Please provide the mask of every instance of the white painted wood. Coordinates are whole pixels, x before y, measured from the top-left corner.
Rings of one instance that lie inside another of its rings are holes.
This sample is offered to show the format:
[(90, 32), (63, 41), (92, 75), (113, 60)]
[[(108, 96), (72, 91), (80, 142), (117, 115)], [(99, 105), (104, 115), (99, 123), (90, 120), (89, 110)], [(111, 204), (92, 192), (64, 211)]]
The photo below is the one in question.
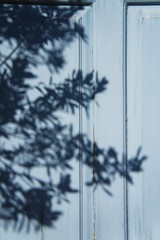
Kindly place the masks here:
[[(85, 31), (88, 37), (87, 43), (81, 43), (77, 41), (69, 47), (66, 53), (68, 65), (61, 74), (62, 79), (75, 68), (80, 67), (86, 73), (94, 70), (94, 79), (97, 71), (100, 78), (104, 76), (109, 80), (108, 90), (95, 100), (99, 102), (99, 107), (95, 102), (90, 109), (90, 119), (87, 119), (84, 112), (80, 110), (79, 115), (74, 119), (65, 117), (66, 122), (73, 121), (75, 128), (83, 130), (91, 140), (95, 140), (100, 147), (106, 149), (113, 147), (118, 154), (118, 158), (122, 161), (123, 154), (125, 150), (124, 143), (124, 133), (123, 94), (123, 2), (115, 0), (97, 0), (90, 9), (84, 12), (82, 16), (78, 16)], [(73, 177), (75, 186), (79, 186), (81, 190), (80, 196), (74, 196), (70, 198), (71, 203), (63, 206), (64, 215), (58, 223), (55, 229), (44, 229), (43, 236), (42, 233), (28, 235), (24, 233), (13, 235), (16, 233), (8, 232), (8, 233), (1, 231), (1, 238), (4, 240), (11, 238), (16, 239), (39, 239), (43, 237), (48, 240), (53, 238), (63, 240), (70, 240), (77, 239), (82, 240), (94, 239), (103, 240), (107, 239), (110, 240), (125, 239), (125, 232), (124, 227), (125, 223), (124, 184), (122, 178), (117, 177), (109, 189), (113, 195), (112, 197), (108, 196), (101, 187), (97, 187), (94, 193), (92, 187), (86, 189), (85, 182), (93, 177), (93, 172), (80, 164), (80, 166), (75, 166)], [(77, 22), (77, 15), (75, 17)], [(58, 81), (61, 79), (58, 77)]]
[[(123, 146), (124, 137), (123, 130), (123, 66), (123, 2), (115, 0), (100, 0), (94, 5), (95, 17), (95, 29), (94, 27), (96, 46), (96, 69), (100, 76), (106, 76), (109, 82), (106, 92), (98, 97), (99, 107), (95, 106), (95, 112), (94, 116), (95, 122), (95, 138), (99, 145), (106, 149), (113, 147), (118, 154), (118, 159), (122, 161), (122, 156), (124, 151)], [(114, 196), (110, 196), (105, 193), (101, 187), (97, 187), (96, 192), (96, 240), (116, 240), (118, 239), (125, 240), (124, 231), (125, 220), (124, 217), (124, 204), (123, 179), (117, 176), (108, 189)]]
[[(160, 56), (160, 7), (144, 6), (143, 5), (159, 3), (159, 1), (128, 0), (124, 1), (120, 0), (96, 0), (92, 6), (88, 7), (73, 17), (72, 21), (80, 23), (84, 28), (87, 38), (86, 43), (77, 38), (72, 44), (67, 47), (65, 55), (67, 62), (62, 72), (56, 75), (58, 82), (71, 74), (73, 69), (81, 69), (84, 75), (93, 71), (93, 81), (95, 84), (96, 71), (101, 79), (104, 75), (109, 81), (107, 91), (98, 96), (96, 100), (89, 108), (90, 118), (86, 117), (85, 111), (79, 108), (74, 117), (69, 116), (65, 113), (60, 115), (66, 123), (73, 123), (75, 132), (84, 132), (88, 138), (95, 142), (102, 148), (107, 149), (112, 146), (117, 153), (119, 161), (124, 161), (123, 156), (128, 149), (128, 159), (135, 156), (138, 148), (142, 146), (142, 154), (148, 155), (148, 159), (144, 164), (144, 169), (143, 173), (137, 173), (133, 175), (133, 185), (127, 184), (125, 180), (118, 176), (108, 189), (114, 196), (110, 196), (105, 193), (101, 186), (86, 187), (86, 182), (93, 178), (93, 171), (77, 161), (74, 165), (74, 170), (72, 173), (72, 185), (80, 189), (80, 194), (70, 195), (70, 202), (60, 206), (64, 214), (57, 222), (55, 228), (49, 229), (45, 228), (42, 232), (25, 234), (27, 232), (16, 233), (12, 231), (7, 232), (2, 228), (0, 232), (0, 239), (7, 240), (11, 238), (14, 240), (49, 240), (53, 239), (66, 240), (141, 240), (151, 240), (149, 239), (159, 240), (159, 203), (160, 193), (158, 179), (160, 168), (158, 158), (160, 154), (159, 149), (158, 141), (160, 126), (159, 104), (160, 100), (159, 94), (160, 88), (158, 77), (160, 74), (159, 60)], [(40, 78), (47, 76), (49, 79), (49, 74), (44, 67), (37, 68)], [(44, 178), (44, 172), (34, 173)], [(64, 20), (63, 16), (59, 21)], [(93, 1), (84, 1), (88, 3)]]
[[(36, 233), (33, 229), (28, 233), (24, 230), (20, 232), (15, 232), (12, 228), (7, 231), (3, 228), (3, 223), (1, 224), (0, 239), (5, 240), (9, 239), (18, 240), (22, 239), (27, 240), (49, 240), (53, 239), (66, 240), (79, 239), (79, 240), (92, 238), (93, 231), (92, 226), (93, 226), (92, 215), (92, 188), (88, 188), (85, 184), (90, 176), (90, 178), (92, 177), (92, 170), (86, 169), (80, 161), (79, 159), (74, 159), (75, 164), (72, 164), (73, 170), (71, 171), (72, 183), (72, 187), (80, 190), (80, 194), (78, 193), (69, 194), (69, 203), (65, 202), (59, 205), (55, 203), (55, 207), (63, 212), (63, 214), (57, 222), (55, 222), (55, 228), (45, 228), (45, 227)], [(83, 72), (83, 78), (87, 74), (93, 71), (93, 29), (93, 14), (92, 10), (89, 6), (88, 8), (75, 15), (71, 21), (82, 25), (86, 34), (88, 41), (82, 43), (82, 39), (78, 38), (66, 47), (65, 56), (66, 63), (64, 68), (58, 73), (53, 75), (54, 79), (58, 83), (67, 77), (72, 75), (73, 70), (78, 71), (80, 68)], [(84, 110), (82, 113), (82, 108), (80, 107), (73, 116), (71, 114), (59, 113), (59, 117), (62, 119), (64, 124), (73, 124), (73, 134), (85, 132), (92, 141), (93, 132), (92, 134), (93, 125), (91, 119), (93, 114), (90, 114), (90, 118), (87, 118)], [(45, 66), (39, 66), (35, 72), (38, 74), (38, 80), (42, 82), (46, 79), (50, 79), (50, 74)], [(46, 176), (42, 171), (39, 170), (35, 172), (35, 176), (36, 176), (44, 180)], [(25, 20), (33, 22), (34, 16), (30, 16), (30, 18)], [(30, 98), (35, 97), (35, 92), (30, 92)], [(3, 53), (7, 50), (1, 48), (1, 52)], [(58, 21), (65, 21), (61, 17)], [(56, 182), (56, 172), (54, 176)], [(45, 27), (48, 27), (46, 23)]]
[[(81, 208), (81, 216), (82, 220), (81, 225), (81, 235), (83, 240), (92, 239), (93, 237), (93, 187), (87, 187), (86, 184), (87, 182), (91, 181), (93, 176), (93, 172), (91, 168), (86, 167), (82, 165), (82, 169), (81, 190), (82, 203)], [(94, 64), (95, 58), (94, 33), (94, 25), (93, 18), (94, 20), (93, 11), (93, 7), (89, 8), (85, 15), (80, 19), (81, 23), (84, 28), (87, 35), (87, 42), (81, 42), (81, 49), (82, 53), (81, 58), (81, 67), (84, 75), (91, 73), (96, 70), (95, 69), (95, 62)], [(88, 138), (92, 141), (93, 141), (93, 113), (94, 103), (92, 103), (89, 110), (89, 117), (86, 117), (86, 113), (83, 109), (81, 113), (82, 115), (82, 123), (81, 121), (82, 132), (85, 132)], [(90, 87), (92, 89), (94, 82), (94, 76)], [(84, 154), (82, 157), (83, 161), (84, 159)], [(83, 92), (83, 87), (82, 90)], [(91, 150), (92, 152), (92, 147)]]
[(146, 154), (148, 158), (144, 165), (144, 172), (134, 177), (134, 185), (129, 187), (128, 199), (129, 209), (129, 240), (150, 239), (158, 240), (160, 235), (160, 222), (159, 201), (160, 197), (159, 176), (160, 169), (159, 158), (160, 152), (159, 143), (160, 121), (159, 105), (160, 101), (160, 86), (159, 82), (160, 68), (159, 59), (160, 61), (160, 6), (145, 6), (136, 7), (132, 6), (128, 8), (127, 41), (128, 42), (127, 49), (127, 62), (128, 108), (128, 151), (129, 157), (133, 156), (137, 148), (141, 145), (143, 154)]

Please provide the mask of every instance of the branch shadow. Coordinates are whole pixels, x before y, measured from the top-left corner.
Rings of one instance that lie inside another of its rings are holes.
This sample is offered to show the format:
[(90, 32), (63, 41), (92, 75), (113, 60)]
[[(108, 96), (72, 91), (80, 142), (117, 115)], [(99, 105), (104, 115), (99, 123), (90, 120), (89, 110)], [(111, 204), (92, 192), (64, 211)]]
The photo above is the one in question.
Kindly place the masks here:
[[(72, 20), (77, 12), (83, 10), (83, 7), (53, 7), (33, 5), (26, 5), (0, 4), (0, 11), (0, 104), (0, 154), (1, 158), (0, 165), (0, 183), (1, 203), (0, 218), (4, 223), (4, 228), (7, 229), (12, 221), (14, 230), (19, 232), (25, 229), (29, 232), (32, 223), (36, 231), (42, 226), (53, 227), (63, 212), (54, 208), (54, 201), (58, 201), (61, 205), (64, 202), (69, 202), (68, 195), (78, 193), (79, 189), (72, 187), (72, 182), (73, 162), (81, 160), (84, 166), (94, 170), (94, 177), (85, 183), (89, 187), (94, 184), (101, 187), (107, 194), (112, 195), (109, 189), (117, 175), (126, 178), (128, 182), (133, 183), (131, 172), (142, 172), (142, 165), (147, 156), (141, 156), (141, 148), (139, 148), (134, 158), (127, 161), (127, 169), (124, 163), (125, 155), (120, 160), (116, 151), (113, 147), (106, 149), (99, 147), (97, 142), (92, 142), (85, 133), (75, 133), (72, 124), (64, 123), (57, 113), (64, 112), (74, 116), (80, 107), (85, 110), (87, 116), (89, 117), (89, 108), (92, 101), (94, 101), (96, 96), (105, 92), (109, 83), (106, 78), (99, 79), (98, 73), (94, 82), (94, 73), (88, 73), (85, 77), (82, 71), (74, 69), (70, 77), (65, 78), (62, 82), (58, 83), (54, 81), (54, 74), (60, 74), (64, 68), (67, 61), (65, 57), (65, 49), (73, 43), (76, 39), (80, 38), (87, 43), (87, 38), (84, 28), (75, 21)], [(43, 82), (38, 81), (38, 76), (34, 70), (45, 65), (52, 76), (50, 79), (46, 78)], [(45, 177), (43, 178), (33, 172), (42, 170)], [(53, 176), (56, 171), (58, 174), (58, 179), (55, 183)], [(83, 151), (83, 158), (80, 156)]]

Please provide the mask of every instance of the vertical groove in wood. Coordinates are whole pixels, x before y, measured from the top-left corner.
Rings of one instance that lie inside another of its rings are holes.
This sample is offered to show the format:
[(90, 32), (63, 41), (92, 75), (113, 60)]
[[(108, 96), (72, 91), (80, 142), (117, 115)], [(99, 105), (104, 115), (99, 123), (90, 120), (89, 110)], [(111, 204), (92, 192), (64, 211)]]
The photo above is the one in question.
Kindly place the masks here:
[[(96, 188), (95, 173), (95, 160), (96, 156), (95, 153), (94, 144), (93, 147), (93, 240), (96, 240)], [(93, 143), (95, 142), (95, 129), (93, 124)]]
[[(79, 154), (79, 188), (79, 240), (83, 240), (83, 155), (82, 148), (80, 145)], [(79, 38), (79, 47), (78, 45), (79, 51), (79, 70), (82, 71), (82, 40), (80, 36)], [(79, 133), (81, 134), (83, 129), (82, 128), (82, 116), (83, 112), (82, 111), (82, 107), (80, 103), (79, 105)], [(82, 79), (80, 79), (79, 82), (79, 90), (80, 100), (81, 102), (82, 86)], [(83, 26), (82, 25), (82, 18), (80, 18), (79, 21), (79, 25)]]
[[(123, 13), (123, 157), (124, 155), (123, 160), (125, 171), (127, 173), (127, 168), (128, 150), (128, 120), (127, 101), (127, 11), (128, 7), (126, 2), (124, 2)], [(128, 215), (128, 184), (126, 179), (124, 177), (123, 183), (124, 181), (124, 188), (123, 192), (124, 196), (124, 240), (129, 240), (129, 234)]]
[[(96, 158), (95, 153), (94, 144), (96, 141), (95, 123), (95, 100), (94, 98), (93, 107), (93, 112), (92, 110), (93, 117), (92, 115), (93, 123), (93, 198), (92, 196), (93, 202), (93, 240), (96, 240), (97, 236), (96, 238), (96, 189), (95, 172), (95, 162)], [(95, 12), (95, 7), (92, 6), (92, 39), (93, 39), (92, 46), (92, 65), (93, 81), (94, 79), (92, 89), (94, 92), (94, 87), (96, 79), (96, 52), (95, 45), (96, 47), (95, 39), (96, 41), (95, 35), (96, 37), (95, 33), (96, 29), (95, 28), (96, 24), (95, 21), (95, 17), (94, 10)]]

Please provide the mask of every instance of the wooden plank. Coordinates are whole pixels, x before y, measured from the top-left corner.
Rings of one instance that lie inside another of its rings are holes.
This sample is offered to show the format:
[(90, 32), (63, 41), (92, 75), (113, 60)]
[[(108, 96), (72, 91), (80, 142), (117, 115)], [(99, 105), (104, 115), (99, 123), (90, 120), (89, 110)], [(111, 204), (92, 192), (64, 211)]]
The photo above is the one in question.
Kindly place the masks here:
[(129, 157), (132, 157), (137, 147), (142, 147), (142, 153), (147, 155), (147, 161), (145, 162), (143, 172), (135, 177), (134, 186), (129, 187), (128, 203), (129, 205), (129, 240), (150, 239), (159, 240), (160, 226), (159, 201), (160, 197), (159, 178), (160, 167), (159, 158), (160, 152), (159, 143), (160, 121), (160, 86), (159, 82), (160, 68), (159, 62), (160, 56), (160, 6), (140, 6), (134, 7), (130, 6), (128, 10), (128, 43), (127, 47), (128, 55), (127, 79), (128, 91), (128, 151)]
[[(82, 165), (81, 168), (82, 172), (81, 185), (81, 202), (83, 206), (82, 208), (81, 206), (81, 239), (85, 240), (89, 239), (93, 239), (93, 231), (94, 233), (93, 224), (93, 186), (87, 186), (86, 183), (90, 181), (92, 181), (93, 175), (93, 169), (85, 166), (86, 165)], [(94, 39), (93, 33), (94, 25), (93, 8), (90, 8), (86, 13), (81, 19), (81, 23), (85, 30), (87, 37), (87, 42), (81, 41), (81, 63), (80, 67), (83, 71), (83, 74), (86, 76), (95, 72), (94, 57), (95, 52)], [(81, 127), (82, 132), (86, 132), (85, 133), (88, 139), (92, 142), (93, 142), (93, 108), (94, 102), (92, 102), (89, 108), (88, 114), (88, 118), (84, 109), (82, 109), (81, 114), (82, 118)], [(92, 88), (94, 83), (94, 73), (93, 76), (92, 82), (90, 85), (90, 89), (92, 92)], [(83, 161), (85, 161), (85, 153), (83, 153), (82, 158)], [(93, 149), (91, 145), (90, 147), (90, 151), (93, 152)], [(82, 92), (86, 91), (82, 87)]]
[[(54, 193), (52, 209), (51, 210), (59, 209), (62, 213), (61, 217), (57, 220), (55, 218), (53, 225), (41, 225), (37, 232), (35, 229), (36, 220), (40, 221), (40, 219), (33, 219), (33, 221), (26, 219), (22, 225), (22, 229), (18, 231), (18, 227), (14, 228), (14, 218), (12, 223), (7, 222), (9, 226), (7, 231), (3, 224), (3, 219), (1, 219), (1, 224), (0, 237), (4, 240), (11, 238), (14, 240), (27, 239), (55, 239), (66, 240), (77, 239), (82, 240), (84, 235), (87, 240), (92, 234), (92, 217), (90, 214), (92, 210), (92, 194), (92, 189), (83, 184), (83, 179), (86, 183), (89, 172), (93, 173), (91, 167), (86, 170), (84, 170), (82, 158), (86, 153), (77, 141), (77, 148), (73, 149), (75, 143), (73, 137), (80, 134), (89, 138), (90, 132), (92, 128), (92, 122), (86, 115), (86, 111), (82, 110), (81, 99), (81, 86), (83, 78), (79, 77), (77, 86), (79, 95), (77, 95), (78, 101), (75, 112), (65, 110), (62, 112), (63, 107), (55, 111), (55, 115), (58, 114), (58, 120), (65, 125), (64, 129), (69, 129), (70, 131), (64, 135), (53, 135), (53, 139), (59, 144), (50, 149), (55, 155), (58, 148), (60, 152), (57, 160), (61, 166), (61, 160), (68, 160), (61, 158), (61, 154), (72, 154), (72, 151), (76, 153), (71, 161), (71, 168), (66, 166), (58, 167), (52, 170), (52, 174), (54, 185), (57, 186), (60, 176), (67, 173), (71, 178), (63, 183), (65, 189), (67, 183), (79, 191), (76, 193), (69, 188), (59, 201), (58, 198), (58, 188)], [(69, 78), (74, 81), (77, 73), (80, 69), (83, 73), (83, 77), (92, 72), (92, 40), (92, 29), (93, 28), (91, 7), (86, 9), (79, 14), (70, 19), (71, 23), (70, 24), (68, 19), (55, 18), (50, 26), (50, 19), (45, 16), (43, 20), (40, 9), (38, 7), (38, 20), (31, 10), (36, 9), (32, 5), (25, 8), (20, 7), (20, 11), (24, 9), (23, 16), (23, 22), (21, 18), (18, 26), (24, 30), (23, 35), (27, 39), (26, 29), (35, 22), (39, 20), (38, 25), (43, 32), (48, 31), (48, 26), (53, 34), (52, 38), (56, 38), (54, 47), (50, 44), (44, 43), (45, 47), (50, 50), (51, 46), (56, 48), (60, 51), (59, 47), (61, 47), (64, 55), (65, 64), (56, 71), (56, 66), (53, 72), (48, 69), (46, 63), (38, 64), (30, 70), (31, 72), (33, 71), (37, 78), (37, 81), (41, 83), (39, 87), (43, 86), (51, 81), (56, 86), (64, 82), (64, 79)], [(10, 54), (13, 50), (16, 39), (12, 46), (2, 43), (0, 46), (0, 52), (3, 56), (8, 55), (12, 57), (16, 57), (16, 52), (14, 56)], [(71, 39), (74, 34), (72, 27), (75, 25), (84, 28), (85, 36), (89, 41), (86, 41), (80, 37), (80, 34), (76, 34), (75, 38)], [(38, 178), (42, 181), (47, 181), (48, 177), (41, 167), (37, 167), (37, 170), (34, 171), (34, 176)], [(57, 29), (53, 23), (55, 22), (62, 26), (59, 33), (60, 35), (67, 31), (67, 41), (61, 37), (57, 38), (58, 34)], [(13, 5), (6, 5), (5, 12), (11, 7), (11, 11), (14, 9), (14, 13), (18, 14), (19, 5), (14, 5), (15, 9), (13, 7)], [(71, 138), (72, 146), (63, 146), (63, 141)], [(8, 18), (7, 14), (3, 18), (3, 11), (1, 11), (1, 25)], [(29, 98), (33, 99), (37, 97), (35, 90), (29, 94)], [(34, 32), (30, 33), (31, 43), (34, 41)], [(27, 225), (27, 221), (30, 222), (31, 230), (26, 231)], [(21, 219), (18, 218), (19, 222), (15, 224), (15, 226), (21, 226)], [(3, 73), (3, 60), (1, 63), (0, 73)], [(15, 138), (9, 141), (11, 144), (15, 144), (16, 135)], [(53, 217), (51, 212), (47, 220), (51, 221)], [(34, 212), (36, 205), (29, 209), (29, 210)], [(39, 31), (35, 28), (36, 34), (41, 37)], [(14, 34), (14, 28), (10, 28), (11, 32), (10, 34)], [(63, 8), (63, 11), (68, 13), (68, 8)], [(9, 64), (13, 61), (8, 56)], [(37, 57), (41, 58), (40, 56), (41, 52), (38, 52)], [(59, 145), (62, 141), (62, 147), (59, 149)], [(71, 14), (73, 9), (80, 9), (71, 7)], [(53, 11), (58, 8), (52, 7)], [(82, 43), (83, 45), (83, 56), (82, 53)], [(28, 55), (31, 52), (27, 49)], [(52, 10), (49, 6), (47, 10)], [(62, 29), (64, 25), (67, 29)], [(18, 74), (17, 78), (22, 78)], [(86, 127), (86, 126), (90, 126), (90, 130)], [(23, 167), (21, 176), (23, 177)], [(42, 199), (37, 199), (37, 201), (42, 201)], [(1, 144), (3, 143), (3, 139), (1, 139)], [(20, 16), (22, 17), (21, 12), (19, 12)], [(18, 15), (15, 17), (19, 20)], [(24, 193), (27, 189), (23, 189)], [(49, 203), (46, 207), (50, 207)], [(89, 229), (85, 229), (87, 225)], [(71, 38), (68, 39), (71, 33)], [(91, 208), (87, 209), (89, 205)], [(65, 94), (64, 97), (68, 98)], [(45, 12), (43, 11), (43, 17)], [(19, 41), (19, 35), (17, 37)], [(35, 161), (37, 160), (35, 156)]]
[[(124, 140), (123, 125), (124, 121), (123, 106), (123, 70), (122, 72), (123, 59), (123, 5), (122, 1), (112, 0), (101, 0), (96, 2), (94, 6), (95, 16), (95, 34), (96, 54), (96, 70), (100, 76), (105, 76), (109, 82), (106, 91), (96, 99), (100, 106), (95, 105), (94, 117), (95, 127), (95, 138), (98, 144), (107, 152), (111, 146), (118, 153), (118, 160), (123, 162), (124, 145), (123, 144)], [(109, 196), (103, 189), (101, 185), (97, 186), (95, 195), (96, 227), (96, 239), (104, 240), (106, 239), (111, 240), (124, 239), (124, 225), (125, 221), (124, 216), (124, 190), (123, 179), (116, 174), (115, 182), (112, 178), (110, 186), (104, 185), (113, 195)], [(99, 162), (104, 162), (99, 158)], [(109, 168), (105, 171), (108, 172)]]

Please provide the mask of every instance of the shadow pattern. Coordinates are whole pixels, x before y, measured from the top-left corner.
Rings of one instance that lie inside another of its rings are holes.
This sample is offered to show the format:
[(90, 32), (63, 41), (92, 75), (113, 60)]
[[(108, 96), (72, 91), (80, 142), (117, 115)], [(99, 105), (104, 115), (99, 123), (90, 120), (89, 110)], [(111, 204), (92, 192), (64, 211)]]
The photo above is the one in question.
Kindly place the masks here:
[[(94, 101), (96, 96), (106, 91), (108, 85), (108, 81), (105, 77), (99, 80), (98, 73), (94, 82), (94, 73), (89, 73), (84, 76), (83, 72), (79, 70), (73, 70), (70, 77), (65, 78), (62, 82), (56, 83), (55, 79), (56, 74), (60, 74), (64, 67), (67, 61), (65, 58), (65, 49), (73, 43), (78, 37), (87, 43), (87, 37), (83, 27), (73, 20), (76, 13), (83, 10), (83, 7), (56, 7), (50, 6), (1, 4), (0, 7), (0, 183), (1, 205), (0, 216), (6, 229), (11, 224), (16, 231), (21, 231), (24, 227), (28, 232), (32, 224), (35, 230), (39, 230), (41, 226), (53, 227), (55, 223), (63, 213), (59, 210), (55, 209), (54, 202), (61, 204), (64, 202), (69, 202), (68, 198), (69, 194), (78, 193), (79, 189), (72, 187), (72, 180), (73, 162), (82, 160), (84, 166), (95, 170), (94, 178), (85, 183), (88, 186), (96, 185), (102, 187), (107, 194), (112, 195), (109, 189), (112, 183), (118, 175), (125, 178), (132, 184), (131, 172), (138, 172), (142, 171), (142, 165), (147, 156), (141, 156), (141, 149), (139, 148), (134, 158), (129, 160), (127, 170), (124, 166), (125, 155), (120, 160), (116, 151), (113, 147), (105, 149), (99, 147), (97, 143), (89, 139), (85, 133), (74, 133), (72, 124), (64, 124), (58, 114), (60, 112), (65, 112), (70, 115), (74, 115), (80, 108), (84, 109), (89, 118), (89, 108), (92, 101)], [(51, 76), (42, 82), (38, 80), (35, 70), (42, 66), (46, 66)], [(37, 171), (42, 171), (46, 178), (41, 178), (34, 173)], [(58, 180), (54, 182), (53, 177), (55, 171), (58, 176)]]

